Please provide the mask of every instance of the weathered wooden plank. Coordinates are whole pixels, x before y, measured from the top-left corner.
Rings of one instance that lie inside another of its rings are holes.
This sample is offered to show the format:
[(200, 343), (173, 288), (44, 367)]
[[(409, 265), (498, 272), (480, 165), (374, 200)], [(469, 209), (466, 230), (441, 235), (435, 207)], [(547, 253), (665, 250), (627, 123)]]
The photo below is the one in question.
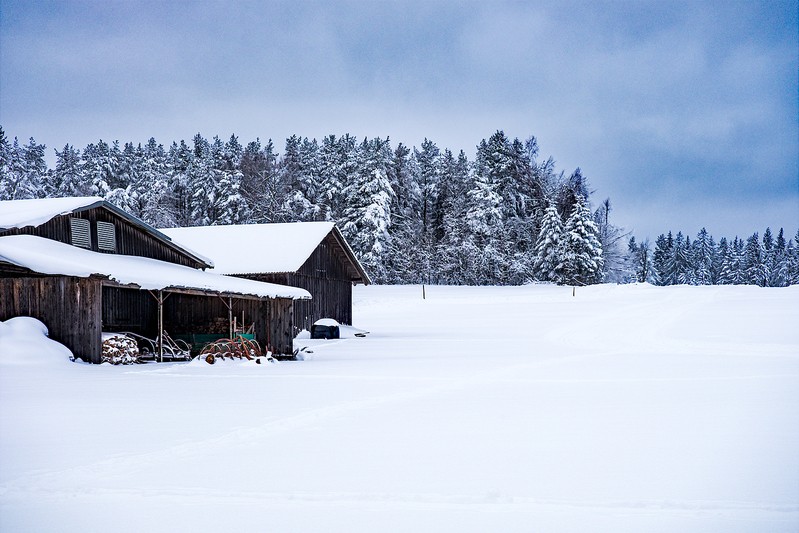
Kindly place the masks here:
[(3, 296), (0, 305), (0, 320), (5, 320), (17, 316), (31, 316), (43, 322), (48, 328), (50, 337), (71, 349), (76, 356), (91, 362), (100, 362), (101, 348), (101, 330), (102, 326), (99, 307), (100, 281), (93, 278), (77, 278), (61, 276), (50, 277), (12, 278), (0, 278), (0, 292)]

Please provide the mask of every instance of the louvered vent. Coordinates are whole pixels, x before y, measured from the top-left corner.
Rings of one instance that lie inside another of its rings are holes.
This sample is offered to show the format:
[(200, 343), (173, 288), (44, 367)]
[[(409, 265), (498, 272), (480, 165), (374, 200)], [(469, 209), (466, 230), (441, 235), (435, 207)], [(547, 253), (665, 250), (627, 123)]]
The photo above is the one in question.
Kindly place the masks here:
[(71, 232), (71, 241), (73, 245), (90, 249), (91, 247), (90, 220), (75, 218), (70, 218)]
[(97, 221), (98, 248), (103, 251), (115, 252), (116, 250), (115, 226), (111, 223)]

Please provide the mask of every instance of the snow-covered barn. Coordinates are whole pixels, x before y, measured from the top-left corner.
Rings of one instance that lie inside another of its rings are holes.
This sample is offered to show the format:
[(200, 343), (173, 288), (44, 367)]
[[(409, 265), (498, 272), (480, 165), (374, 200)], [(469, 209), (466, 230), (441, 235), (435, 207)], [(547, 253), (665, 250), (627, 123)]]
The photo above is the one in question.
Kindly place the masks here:
[(212, 259), (217, 273), (261, 281), (298, 287), (308, 290), (312, 296), (312, 300), (294, 300), (294, 322), (296, 327), (310, 330), (311, 325), (320, 318), (332, 318), (343, 324), (352, 324), (352, 285), (357, 284), (370, 284), (370, 278), (340, 231), (333, 222), (297, 222), (283, 223), (160, 229), (173, 240)]
[(48, 325), (51, 337), (70, 348), (76, 356), (91, 362), (100, 363), (102, 331), (128, 331), (153, 338), (163, 329), (172, 334), (208, 332), (211, 327), (228, 331), (230, 316), (251, 325), (257, 341), (279, 355), (291, 355), (293, 350), (293, 301), (311, 299), (305, 289), (219, 275), (205, 270), (214, 266), (210, 260), (173, 242), (168, 236), (98, 197), (0, 201), (0, 321), (15, 316), (33, 316)]

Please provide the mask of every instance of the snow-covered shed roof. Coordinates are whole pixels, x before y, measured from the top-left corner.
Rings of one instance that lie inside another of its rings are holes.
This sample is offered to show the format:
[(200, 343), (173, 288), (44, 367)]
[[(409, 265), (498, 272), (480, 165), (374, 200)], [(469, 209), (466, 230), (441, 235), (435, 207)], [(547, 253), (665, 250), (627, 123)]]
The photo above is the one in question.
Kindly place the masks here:
[(184, 253), (192, 256), (209, 267), (213, 267), (213, 262), (207, 257), (173, 243), (169, 237), (143, 221), (100, 197), (95, 196), (73, 197), (17, 200), (0, 201), (0, 231), (31, 226), (36, 227), (41, 226), (57, 216), (65, 215), (99, 207), (106, 208), (135, 226), (150, 234), (170, 247), (178, 248)]
[(15, 200), (0, 201), (0, 229), (22, 228), (28, 226), (39, 226), (57, 216), (67, 214), (79, 210), (95, 207), (103, 203), (103, 199), (95, 196), (77, 197)]
[(351, 266), (354, 280), (368, 284), (370, 279), (343, 236), (333, 222), (295, 222), (283, 223), (173, 228), (160, 230), (179, 244), (209, 257), (214, 262), (214, 271), (223, 274), (257, 274), (297, 272), (324, 239), (332, 232)]
[(94, 252), (45, 238), (29, 235), (8, 235), (0, 238), (0, 262), (4, 262), (42, 274), (88, 277), (94, 275), (105, 276), (121, 285), (133, 285), (149, 290), (173, 289), (196, 290), (232, 294), (299, 299), (310, 299), (312, 295), (303, 289), (231, 277), (144, 257)]

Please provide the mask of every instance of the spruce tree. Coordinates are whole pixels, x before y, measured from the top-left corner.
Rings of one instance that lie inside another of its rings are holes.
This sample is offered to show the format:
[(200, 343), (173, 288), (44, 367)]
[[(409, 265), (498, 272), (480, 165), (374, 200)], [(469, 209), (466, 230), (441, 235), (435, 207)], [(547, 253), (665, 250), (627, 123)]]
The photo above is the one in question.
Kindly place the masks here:
[(387, 174), (391, 153), (388, 141), (377, 138), (370, 141), (364, 140), (358, 150), (358, 170), (353, 180), (343, 192), (347, 207), (341, 219), (341, 230), (361, 261), (376, 281), (384, 281), (387, 276), (382, 259), (388, 245), (391, 222), (391, 207), (393, 191)]
[(669, 231), (668, 236), (661, 234), (657, 237), (652, 259), (653, 279), (656, 285), (664, 286), (673, 284), (674, 282), (670, 269), (670, 261), (673, 250), (673, 240), (672, 233)]
[(768, 278), (768, 274), (766, 265), (763, 259), (763, 252), (757, 232), (747, 239), (743, 254), (742, 269), (744, 277), (744, 283), (761, 286), (765, 286)]
[(592, 217), (585, 198), (578, 195), (574, 208), (564, 227), (564, 233), (562, 241), (562, 268), (564, 273), (563, 280), (565, 284), (576, 285), (586, 285), (600, 282), (603, 262), (601, 245), (597, 237), (597, 229)]
[(534, 275), (535, 279), (543, 281), (550, 281), (558, 284), (563, 283), (566, 274), (561, 255), (561, 241), (564, 237), (564, 228), (559, 214), (555, 205), (551, 204), (545, 211), (537, 241), (535, 252)]
[(81, 171), (81, 156), (80, 151), (67, 143), (61, 151), (55, 150), (56, 158), (56, 165), (45, 191), (48, 197), (88, 196), (90, 193), (86, 186), (86, 181)]
[(715, 263), (716, 259), (716, 248), (712, 237), (703, 226), (698, 234), (694, 242), (693, 259), (693, 267), (694, 271), (693, 276), (695, 283), (701, 285), (710, 285), (716, 283)]

